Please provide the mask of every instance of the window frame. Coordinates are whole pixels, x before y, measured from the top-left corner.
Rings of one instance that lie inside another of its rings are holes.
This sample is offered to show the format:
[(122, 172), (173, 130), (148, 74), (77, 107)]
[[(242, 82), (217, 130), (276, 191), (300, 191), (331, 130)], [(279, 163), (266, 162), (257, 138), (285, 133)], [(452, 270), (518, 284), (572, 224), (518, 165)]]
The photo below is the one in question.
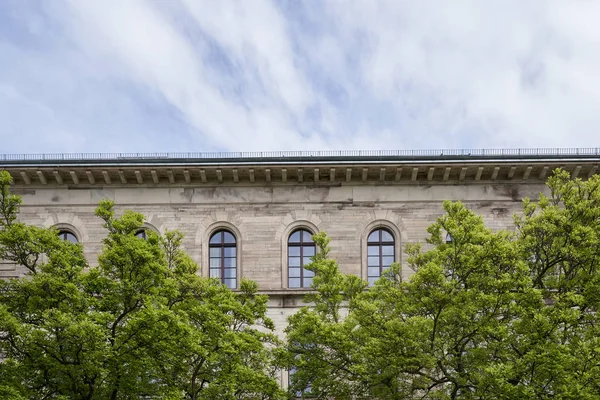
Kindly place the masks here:
[[(367, 236), (366, 243), (367, 259), (366, 272), (367, 281), (372, 278), (380, 279), (385, 269), (389, 269), (389, 265), (384, 268), (383, 261), (383, 257), (390, 257), (390, 255), (384, 255), (383, 250), (384, 246), (392, 248), (393, 252), (391, 256), (393, 259), (392, 263), (396, 263), (396, 242), (397, 244), (396, 236), (392, 230), (385, 226), (376, 226), (370, 230)], [(378, 265), (369, 265), (369, 258), (374, 256), (369, 254), (369, 248), (376, 247), (377, 249)], [(378, 267), (379, 271), (379, 276), (371, 276), (369, 273), (369, 269), (374, 267)], [(370, 237), (374, 232), (379, 232), (379, 239), (376, 241), (370, 241)], [(383, 232), (385, 232), (391, 236), (392, 240), (383, 241)], [(369, 286), (374, 285), (374, 280), (373, 283), (369, 282)]]
[[(235, 233), (231, 230), (222, 226), (213, 231), (208, 238), (208, 276), (211, 277), (211, 270), (218, 270), (220, 275), (219, 279), (221, 283), (226, 285), (230, 289), (238, 289), (238, 258), (239, 256), (238, 239)], [(225, 257), (225, 248), (235, 248), (235, 257)], [(225, 268), (225, 259), (230, 259), (234, 258), (234, 268)], [(225, 269), (234, 269), (234, 277), (225, 278)], [(217, 257), (213, 257), (210, 250), (215, 248), (219, 249), (221, 254)], [(233, 238), (233, 243), (229, 243), (225, 242), (225, 233), (229, 233)], [(214, 269), (211, 265), (211, 260), (218, 259), (219, 261), (219, 267)], [(220, 243), (211, 243), (213, 239), (217, 235), (221, 235)], [(225, 281), (226, 279), (235, 281), (235, 285), (231, 287), (227, 285)]]
[[(313, 254), (311, 258), (315, 256), (317, 251), (316, 244), (312, 238), (314, 234), (310, 229), (304, 226), (298, 226), (291, 231), (287, 236), (286, 246), (287, 250), (286, 264), (287, 268), (287, 278), (286, 287), (290, 289), (305, 289), (310, 288), (310, 284), (307, 286), (304, 285), (304, 279), (309, 278), (311, 279), (310, 283), (312, 283), (312, 279), (314, 275), (310, 277), (305, 277), (305, 270), (304, 265), (309, 265), (304, 263), (304, 248), (313, 247)], [(299, 258), (301, 264), (297, 267), (290, 266), (290, 257)], [(290, 271), (293, 268), (300, 268), (300, 277), (290, 277)], [(299, 256), (290, 256), (290, 247), (298, 247), (300, 250)], [(300, 242), (293, 242), (289, 241), (296, 232), (300, 233)], [(300, 286), (295, 287), (290, 285), (290, 279), (300, 279)], [(304, 232), (307, 232), (310, 236), (310, 245), (308, 242), (304, 242)]]

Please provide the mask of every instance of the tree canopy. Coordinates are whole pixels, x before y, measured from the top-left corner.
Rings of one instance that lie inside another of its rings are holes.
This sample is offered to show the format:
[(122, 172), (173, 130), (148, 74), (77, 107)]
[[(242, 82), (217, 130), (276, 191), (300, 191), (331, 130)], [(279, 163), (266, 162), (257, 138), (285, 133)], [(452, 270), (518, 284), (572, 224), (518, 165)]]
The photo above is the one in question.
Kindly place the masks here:
[(430, 227), (426, 250), (419, 245), (407, 246), (408, 264), (416, 272), (408, 279), (402, 280), (399, 265), (393, 265), (375, 285), (365, 290), (367, 284), (356, 277), (342, 274), (336, 262), (328, 257), (328, 238), (323, 233), (314, 237), (322, 252), (308, 268), (315, 271), (314, 291), (307, 300), (312, 304), (290, 317), (287, 332), (288, 363), (292, 372), (291, 393), (318, 398), (435, 399), (505, 399), (528, 398), (590, 399), (600, 397), (600, 339), (598, 310), (600, 299), (600, 178), (595, 176), (588, 180), (571, 180), (567, 172), (557, 170), (548, 182), (550, 196), (540, 195), (536, 201), (524, 200), (522, 213), (515, 217), (515, 231), (493, 231), (485, 226), (483, 219), (459, 202), (444, 202), (445, 214)]
[[(371, 287), (359, 277), (342, 273), (336, 261), (330, 257), (329, 239), (324, 232), (313, 236), (319, 250), (308, 268), (316, 272), (306, 305), (289, 318), (284, 352), (272, 332), (273, 324), (266, 316), (267, 297), (258, 294), (256, 283), (244, 279), (235, 293), (215, 280), (197, 276), (197, 265), (182, 251), (182, 234), (174, 230), (161, 235), (149, 231), (146, 240), (135, 235), (143, 225), (144, 216), (128, 210), (116, 216), (114, 203), (102, 200), (96, 211), (107, 232), (97, 264), (89, 266), (81, 245), (60, 239), (56, 230), (26, 225), (17, 219), (21, 200), (10, 192), (11, 176), (0, 170), (0, 258), (18, 264), (27, 271), (24, 277), (0, 282), (0, 399), (282, 399), (286, 397), (404, 399), (551, 399), (591, 399), (600, 398), (600, 275), (600, 177), (572, 180), (566, 172), (557, 170), (548, 181), (549, 195), (523, 201), (523, 211), (514, 217), (514, 230), (494, 231), (486, 226), (483, 219), (459, 202), (444, 202), (445, 213), (429, 228), (426, 246), (414, 244), (405, 248), (412, 277), (405, 279), (396, 263)], [(290, 368), (291, 386), (286, 395), (275, 378), (278, 366)]]
[(150, 398), (173, 399), (277, 399), (286, 397), (275, 378), (275, 355), (278, 341), (272, 333), (273, 323), (266, 316), (267, 296), (257, 294), (257, 284), (243, 279), (238, 292), (233, 292), (214, 279), (197, 276), (197, 265), (181, 250), (182, 236), (178, 231), (166, 232), (163, 237), (150, 231), (146, 240), (135, 235), (143, 225), (144, 216), (128, 210), (116, 218), (112, 201), (102, 201), (95, 212), (108, 232), (96, 267), (88, 265), (81, 245), (60, 239), (56, 230), (27, 225), (17, 220), (21, 198), (10, 193), (11, 176), (0, 170), (0, 259), (11, 261), (25, 268), (27, 272), (23, 279), (0, 280), (0, 399), (129, 399)]

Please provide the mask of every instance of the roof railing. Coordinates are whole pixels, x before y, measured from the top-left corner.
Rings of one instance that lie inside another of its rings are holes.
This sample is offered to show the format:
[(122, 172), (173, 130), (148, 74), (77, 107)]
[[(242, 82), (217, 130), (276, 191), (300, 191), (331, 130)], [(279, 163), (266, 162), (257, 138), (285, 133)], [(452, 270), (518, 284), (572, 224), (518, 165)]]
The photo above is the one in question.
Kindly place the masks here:
[(0, 161), (112, 161), (158, 159), (269, 159), (296, 158), (309, 158), (313, 157), (326, 158), (371, 157), (428, 157), (432, 158), (441, 157), (508, 157), (513, 156), (517, 157), (572, 156), (600, 156), (600, 148), (531, 148), (509, 149), (457, 149), (403, 150), (333, 150), (311, 151), (273, 151), (251, 152), (198, 152), (176, 153), (61, 153), (39, 154), (0, 154)]

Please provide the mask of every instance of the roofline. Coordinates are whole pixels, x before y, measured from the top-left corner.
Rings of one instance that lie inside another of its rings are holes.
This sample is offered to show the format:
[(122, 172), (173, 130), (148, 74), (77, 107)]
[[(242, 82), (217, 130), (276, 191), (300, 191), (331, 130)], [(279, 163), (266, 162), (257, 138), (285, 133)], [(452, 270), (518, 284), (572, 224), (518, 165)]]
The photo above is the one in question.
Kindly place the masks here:
[(422, 150), (349, 150), (293, 151), (239, 152), (160, 153), (65, 153), (43, 154), (8, 154), (0, 155), (0, 167), (18, 166), (22, 167), (33, 166), (121, 166), (130, 165), (134, 166), (171, 165), (234, 165), (313, 164), (386, 163), (393, 162), (416, 163), (453, 163), (457, 162), (468, 163), (476, 162), (495, 163), (532, 161), (530, 162), (561, 161), (567, 162), (600, 160), (600, 148), (522, 148), (520, 149), (456, 149)]

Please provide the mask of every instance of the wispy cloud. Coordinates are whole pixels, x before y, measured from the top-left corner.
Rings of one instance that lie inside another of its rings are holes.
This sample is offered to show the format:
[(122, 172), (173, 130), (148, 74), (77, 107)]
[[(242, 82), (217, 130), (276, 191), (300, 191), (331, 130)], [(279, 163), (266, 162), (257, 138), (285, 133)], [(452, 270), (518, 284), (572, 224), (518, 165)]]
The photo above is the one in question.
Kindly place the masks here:
[(600, 2), (522, 1), (314, 1), (296, 2), (261, 0), (216, 1), (174, 0), (167, 2), (143, 0), (56, 0), (48, 2), (9, 0), (0, 3), (0, 138), (3, 152), (186, 151), (350, 148), (529, 147), (598, 147), (597, 128), (600, 124), (600, 28), (595, 17), (600, 14)]

